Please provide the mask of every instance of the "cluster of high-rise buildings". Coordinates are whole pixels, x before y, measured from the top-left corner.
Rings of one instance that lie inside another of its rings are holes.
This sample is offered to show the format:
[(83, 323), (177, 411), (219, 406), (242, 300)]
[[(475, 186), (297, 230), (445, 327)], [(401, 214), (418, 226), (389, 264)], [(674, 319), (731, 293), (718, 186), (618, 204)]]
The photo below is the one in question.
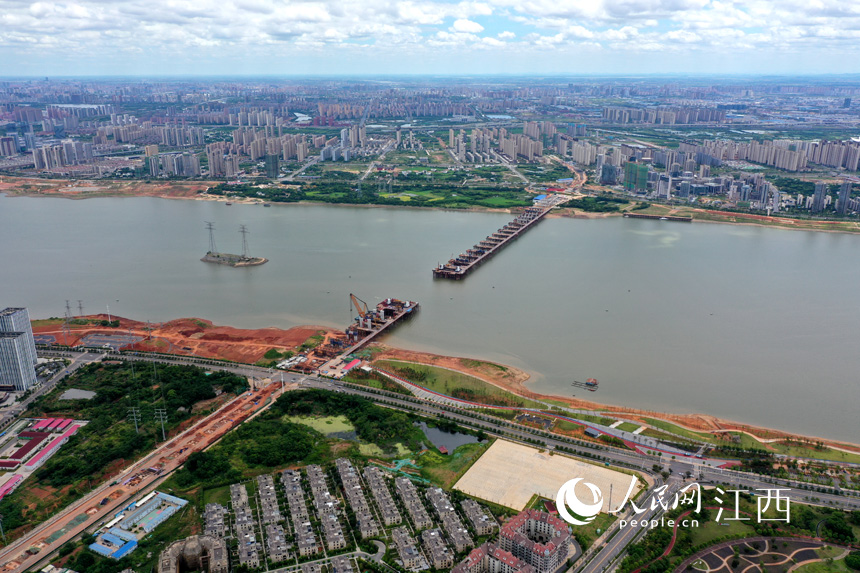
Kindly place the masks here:
[(693, 143), (680, 143), (680, 150), (706, 154), (718, 161), (742, 160), (765, 165), (792, 172), (807, 170), (810, 163), (836, 168), (843, 168), (849, 171), (857, 171), (860, 166), (860, 141), (830, 141), (772, 140), (741, 142), (722, 140), (707, 140), (699, 144)]
[(502, 154), (512, 161), (534, 162), (538, 158), (543, 156), (544, 148), (543, 142), (526, 133), (511, 133), (505, 128), (480, 128), (471, 130), (467, 146), (465, 132), (461, 129), (456, 134), (454, 129), (449, 129), (449, 146), (458, 159), (462, 162), (473, 162), (477, 163), (488, 162), (495, 160), (495, 153)]
[[(793, 194), (782, 191), (762, 173), (741, 173), (736, 176), (730, 174), (712, 177), (709, 165), (698, 165), (698, 170), (693, 170), (697, 163), (692, 159), (686, 159), (683, 169), (676, 159), (684, 160), (684, 155), (691, 152), (671, 151), (659, 158), (657, 153), (645, 158), (629, 157), (622, 171), (610, 164), (603, 164), (599, 172), (602, 183), (610, 185), (621, 183), (627, 192), (647, 195), (657, 199), (686, 199), (698, 196), (722, 196), (731, 204), (747, 203), (754, 209), (778, 213), (786, 209), (806, 210), (814, 214), (832, 211), (841, 216), (860, 211), (860, 198), (852, 197), (852, 179), (842, 179), (835, 201), (830, 192), (830, 185), (820, 181), (814, 184), (814, 192), (807, 194), (797, 193)], [(658, 171), (652, 168), (659, 161), (671, 161), (665, 171)]]
[(199, 156), (192, 152), (158, 154), (158, 146), (147, 146), (145, 159), (148, 172), (151, 177), (198, 177), (202, 174)]
[(0, 388), (18, 391), (26, 391), (38, 383), (35, 368), (37, 358), (34, 339), (28, 312), (26, 308), (10, 308), (0, 311)]
[(69, 140), (65, 140), (60, 144), (43, 146), (33, 150), (33, 155), (34, 167), (37, 169), (50, 169), (72, 165), (84, 165), (94, 162), (93, 143)]
[(697, 107), (667, 107), (647, 108), (625, 107), (605, 107), (602, 111), (603, 118), (611, 123), (637, 123), (667, 125), (705, 123), (723, 123), (726, 118), (726, 112), (715, 108)]

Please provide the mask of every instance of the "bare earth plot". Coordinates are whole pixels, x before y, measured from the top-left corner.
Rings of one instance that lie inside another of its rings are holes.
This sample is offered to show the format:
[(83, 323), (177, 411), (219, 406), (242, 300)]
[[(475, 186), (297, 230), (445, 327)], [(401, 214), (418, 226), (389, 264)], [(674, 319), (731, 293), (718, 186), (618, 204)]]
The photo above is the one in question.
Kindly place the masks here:
[[(587, 482), (595, 484), (603, 493), (603, 513), (608, 511), (610, 486), (614, 493), (613, 506), (617, 507), (630, 486), (631, 476), (604, 467), (596, 466), (559, 454), (550, 455), (533, 448), (498, 439), (453, 487), (458, 490), (475, 497), (517, 510), (522, 510), (534, 494), (554, 500), (561, 485), (574, 478), (581, 477)], [(581, 491), (578, 483), (577, 492), (583, 492), (579, 497), (586, 502), (590, 501), (588, 489), (583, 486)], [(632, 496), (642, 487), (637, 483)]]

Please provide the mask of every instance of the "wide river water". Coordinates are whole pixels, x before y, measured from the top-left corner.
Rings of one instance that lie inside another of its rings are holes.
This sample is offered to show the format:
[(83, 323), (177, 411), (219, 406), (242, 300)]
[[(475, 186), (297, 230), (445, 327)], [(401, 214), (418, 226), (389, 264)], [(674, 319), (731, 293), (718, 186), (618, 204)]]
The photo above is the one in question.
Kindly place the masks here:
[[(86, 313), (110, 312), (134, 319), (160, 321), (183, 317), (202, 317), (219, 324), (250, 328), (310, 324), (344, 328), (352, 318), (348, 296), (351, 291), (370, 304), (388, 296), (420, 301), (421, 313), (384, 340), (389, 344), (412, 349), (498, 361), (531, 372), (533, 390), (661, 411), (696, 412), (817, 436), (860, 442), (860, 236), (698, 223), (690, 224), (617, 218), (598, 220), (546, 219), (462, 282), (433, 281), (430, 268), (464, 250), (512, 218), (507, 214), (301, 205), (247, 205), (141, 198), (74, 200), (0, 197), (0, 306), (28, 306), (32, 317), (63, 316), (67, 298), (76, 314), (80, 298)], [(209, 244), (203, 221), (215, 222), (217, 247), (223, 252), (241, 252), (240, 223), (249, 226), (250, 254), (271, 259), (265, 266), (239, 269), (199, 262)], [(595, 394), (570, 387), (572, 379), (599, 378), (601, 388)]]

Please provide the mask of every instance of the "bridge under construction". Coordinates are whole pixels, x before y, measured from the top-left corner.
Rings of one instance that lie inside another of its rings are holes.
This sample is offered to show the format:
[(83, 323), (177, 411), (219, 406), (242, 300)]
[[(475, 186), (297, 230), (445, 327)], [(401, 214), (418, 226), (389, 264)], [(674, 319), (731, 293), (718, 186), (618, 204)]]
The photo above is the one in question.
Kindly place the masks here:
[(571, 196), (556, 194), (552, 194), (540, 200), (520, 214), (516, 218), (469, 249), (464, 253), (433, 269), (433, 278), (460, 280), (508, 244), (522, 235), (550, 212), (553, 208), (570, 200)]

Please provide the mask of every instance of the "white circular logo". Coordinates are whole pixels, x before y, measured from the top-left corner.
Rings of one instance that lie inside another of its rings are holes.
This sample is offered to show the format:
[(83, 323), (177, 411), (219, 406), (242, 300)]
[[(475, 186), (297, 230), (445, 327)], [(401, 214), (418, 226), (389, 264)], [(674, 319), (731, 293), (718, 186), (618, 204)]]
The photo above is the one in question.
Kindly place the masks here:
[(557, 493), (556, 504), (559, 515), (567, 522), (574, 525), (585, 525), (594, 520), (602, 507), (603, 499), (602, 493), (596, 485), (588, 482), (582, 482), (591, 491), (594, 503), (590, 504), (584, 503), (577, 498), (575, 491), (575, 485), (584, 478), (575, 478), (563, 484)]

